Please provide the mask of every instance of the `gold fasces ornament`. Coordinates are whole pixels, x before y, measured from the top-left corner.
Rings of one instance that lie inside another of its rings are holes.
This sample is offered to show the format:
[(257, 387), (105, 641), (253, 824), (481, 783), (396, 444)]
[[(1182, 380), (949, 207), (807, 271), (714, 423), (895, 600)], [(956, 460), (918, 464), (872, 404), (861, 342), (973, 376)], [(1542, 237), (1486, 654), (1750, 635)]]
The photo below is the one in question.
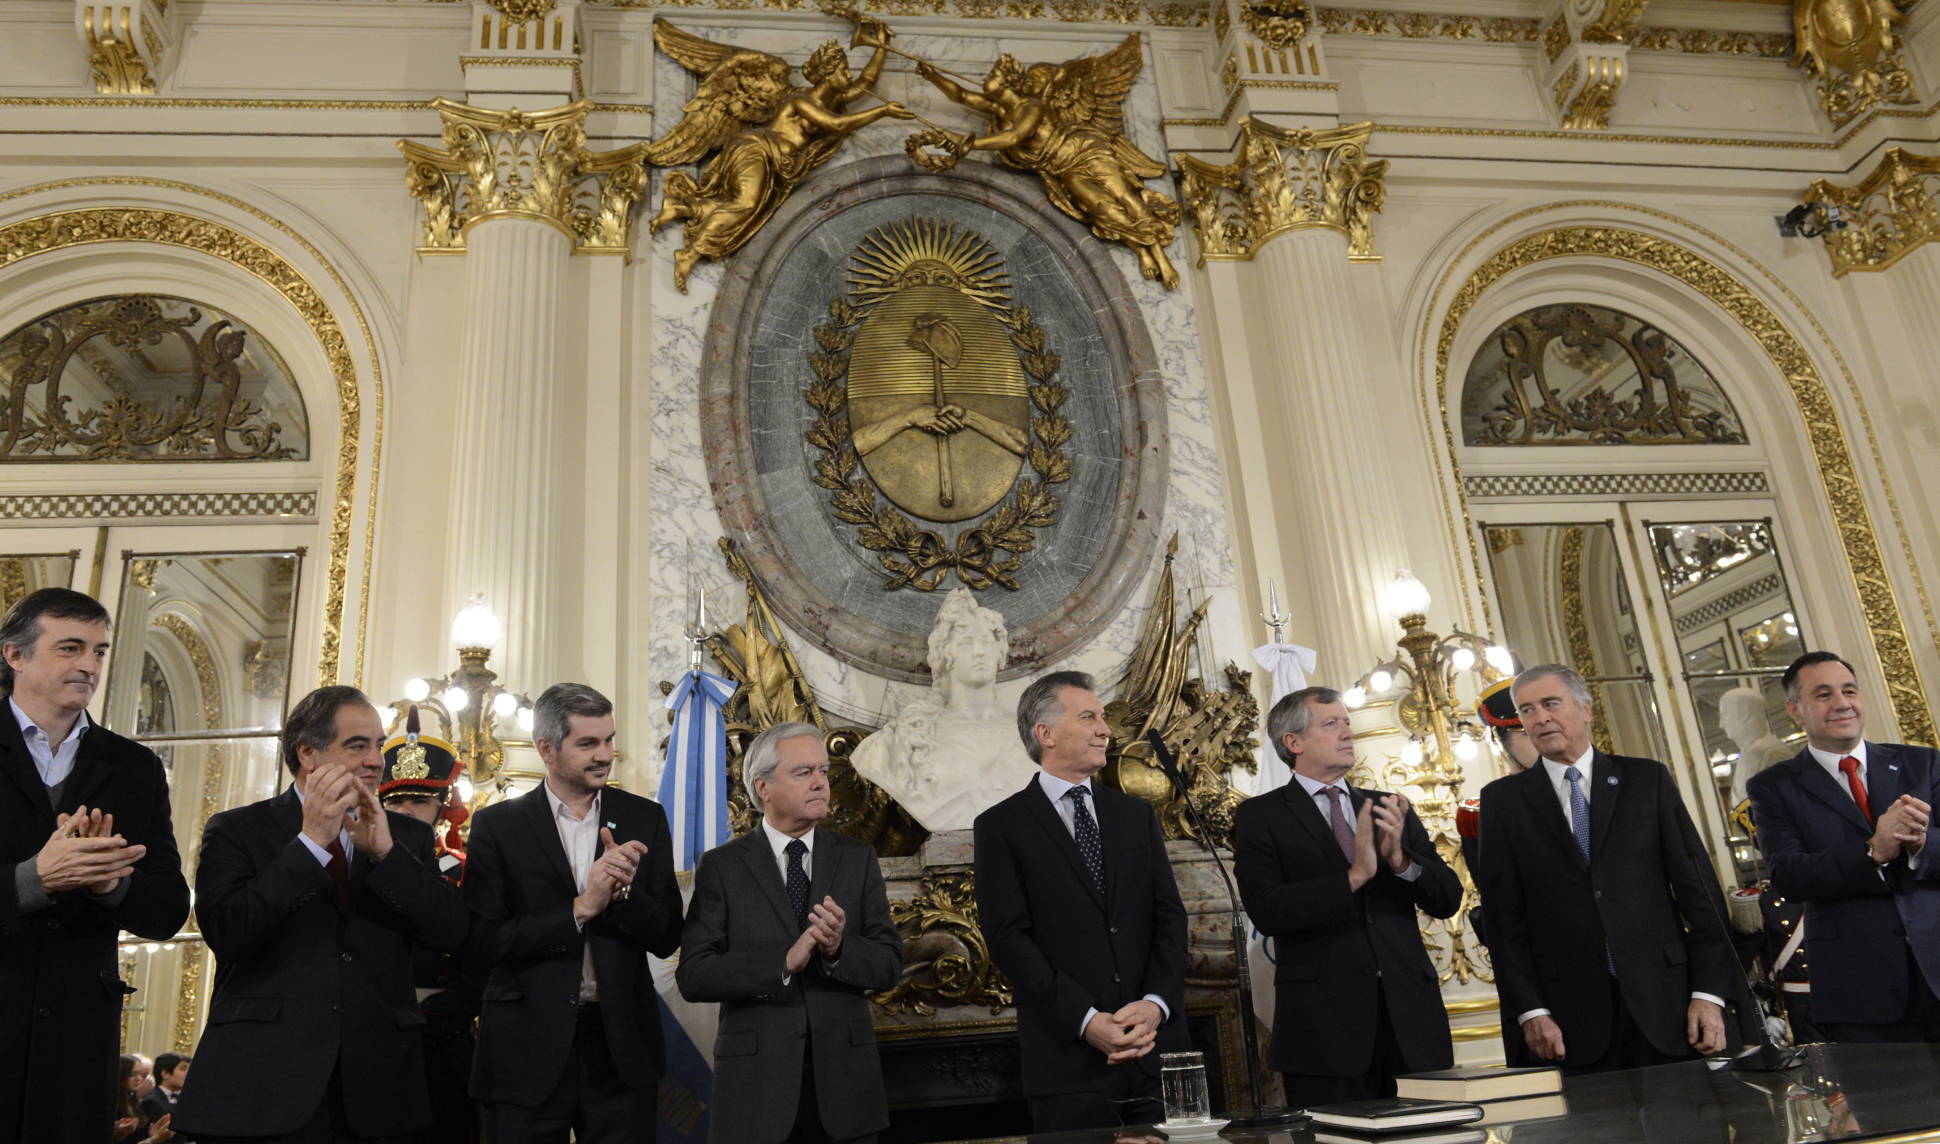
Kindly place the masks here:
[(1861, 113), (1881, 103), (1913, 103), (1916, 99), (1911, 79), (1899, 56), (1901, 41), (1895, 27), (1905, 18), (1891, 0), (1794, 0), (1795, 51), (1791, 64), (1817, 79), (1820, 103), (1835, 127), (1844, 125)]
[(871, 91), (880, 75), (892, 32), (878, 21), (864, 20), (853, 43), (875, 49), (860, 74), (852, 73), (844, 47), (832, 39), (814, 50), (800, 70), (810, 87), (791, 86), (789, 65), (777, 56), (708, 41), (655, 18), (654, 38), (661, 51), (701, 77), (696, 95), (685, 104), (682, 122), (646, 149), (646, 159), (657, 166), (680, 166), (713, 155), (698, 179), (680, 171), (667, 176), (660, 209), (649, 226), (653, 233), (676, 221), (685, 221), (684, 242), (675, 256), (675, 283), (683, 293), (690, 273), (702, 258), (721, 260), (735, 252), (760, 230), (803, 178), (828, 160), (850, 134), (885, 117), (910, 120), (914, 116), (899, 103), (889, 102), (847, 113), (848, 104)]
[(1940, 192), (1940, 158), (1911, 154), (1898, 147), (1889, 148), (1877, 167), (1854, 186), (1842, 187), (1821, 179), (1812, 184), (1802, 201), (1840, 209), (1847, 224), (1844, 228), (1826, 228), (1821, 234), (1836, 277), (1852, 271), (1882, 271), (1919, 247), (1940, 238), (1940, 210), (1935, 201)]
[(1370, 160), (1366, 149), (1374, 127), (1370, 122), (1322, 131), (1282, 128), (1249, 117), (1241, 123), (1242, 139), (1239, 155), (1230, 163), (1218, 166), (1185, 154), (1179, 158), (1183, 190), (1199, 240), (1201, 260), (1250, 260), (1267, 241), (1283, 233), (1306, 228), (1335, 229), (1347, 238), (1350, 261), (1377, 261), (1372, 234), (1373, 215), (1384, 207), (1387, 160)]
[(421, 253), (463, 252), (469, 228), (487, 219), (509, 217), (536, 219), (558, 227), (573, 239), (576, 253), (627, 253), (632, 210), (645, 188), (644, 143), (597, 154), (585, 146), (585, 119), (593, 104), (585, 100), (540, 112), (501, 111), (439, 98), (430, 103), (443, 119), (442, 149), (406, 139), (396, 144), (408, 161), (407, 186), (425, 209)]
[[(1041, 63), (1025, 68), (1008, 54), (1000, 55), (977, 91), (964, 86), (927, 61), (919, 61), (917, 70), (948, 98), (987, 117), (988, 133), (958, 139), (950, 152), (977, 149), (994, 151), (1008, 166), (1037, 173), (1053, 203), (1067, 215), (1088, 225), (1095, 237), (1127, 244), (1136, 252), (1143, 275), (1175, 289), (1179, 278), (1164, 249), (1174, 240), (1181, 215), (1178, 203), (1164, 193), (1146, 188), (1141, 180), (1163, 176), (1166, 168), (1126, 138), (1122, 103), (1142, 68), (1142, 50), (1136, 32), (1111, 51), (1058, 64)], [(932, 156), (930, 169), (949, 165)]]

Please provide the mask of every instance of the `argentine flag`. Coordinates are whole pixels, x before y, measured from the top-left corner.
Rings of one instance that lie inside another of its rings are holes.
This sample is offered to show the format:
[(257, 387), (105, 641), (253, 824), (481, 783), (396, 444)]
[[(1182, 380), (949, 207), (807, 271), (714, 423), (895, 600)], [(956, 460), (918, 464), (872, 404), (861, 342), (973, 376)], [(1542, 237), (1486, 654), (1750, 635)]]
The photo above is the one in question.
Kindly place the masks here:
[[(728, 840), (726, 706), (737, 686), (727, 679), (696, 669), (689, 671), (665, 702), (675, 715), (658, 793), (671, 825), (675, 867), (682, 885), (684, 907), (692, 897), (691, 873), (704, 852)], [(657, 1144), (705, 1144), (712, 1084), (712, 1049), (718, 1025), (718, 1005), (683, 1000), (674, 981), (679, 952), (671, 961), (649, 956), (650, 966), (660, 999), (666, 1068), (660, 1091), (656, 1135)]]

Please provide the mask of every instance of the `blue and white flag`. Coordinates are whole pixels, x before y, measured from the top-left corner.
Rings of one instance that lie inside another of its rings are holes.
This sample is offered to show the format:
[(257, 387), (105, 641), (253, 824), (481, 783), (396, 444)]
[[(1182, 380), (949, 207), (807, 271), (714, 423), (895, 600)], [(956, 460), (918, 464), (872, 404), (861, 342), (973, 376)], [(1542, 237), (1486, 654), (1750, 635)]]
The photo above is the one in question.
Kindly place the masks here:
[[(676, 871), (688, 875), (706, 851), (725, 842), (729, 836), (727, 805), (727, 749), (724, 707), (736, 690), (734, 682), (697, 669), (689, 671), (665, 702), (675, 715), (658, 794), (670, 822)], [(718, 1027), (718, 1005), (684, 1001), (675, 984), (677, 960), (649, 959), (661, 1006), (666, 1068), (659, 1093), (656, 1144), (704, 1144), (708, 1134), (708, 1109), (712, 1099), (712, 1047)], [(692, 896), (691, 876), (681, 878), (684, 907)]]

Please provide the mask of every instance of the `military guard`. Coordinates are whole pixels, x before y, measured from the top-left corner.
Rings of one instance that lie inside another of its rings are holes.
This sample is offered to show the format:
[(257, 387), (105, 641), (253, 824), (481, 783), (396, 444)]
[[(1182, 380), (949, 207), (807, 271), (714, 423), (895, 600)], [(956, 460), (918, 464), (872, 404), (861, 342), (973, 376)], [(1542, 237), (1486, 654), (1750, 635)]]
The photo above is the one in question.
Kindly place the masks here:
[[(451, 955), (420, 947), (413, 962), (419, 1005), (424, 1015), (424, 1058), (435, 1123), (419, 1137), (428, 1144), (471, 1144), (478, 1139), (476, 1109), (467, 1092), (475, 1043), (472, 1023), (479, 1013), (482, 974), (467, 971), (462, 952)], [(454, 790), (464, 765), (449, 742), (421, 732), (418, 707), (411, 706), (404, 731), (386, 741), (379, 797), (385, 808), (423, 820), (434, 828), (437, 869), (453, 885), (462, 884), (466, 864), (461, 829), (470, 810)]]

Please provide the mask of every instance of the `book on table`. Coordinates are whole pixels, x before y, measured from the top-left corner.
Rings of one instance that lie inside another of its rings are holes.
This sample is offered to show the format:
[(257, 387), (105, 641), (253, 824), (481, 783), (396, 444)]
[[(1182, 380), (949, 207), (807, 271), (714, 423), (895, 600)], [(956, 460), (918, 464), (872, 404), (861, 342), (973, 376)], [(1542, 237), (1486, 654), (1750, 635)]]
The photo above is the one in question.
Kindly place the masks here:
[(1403, 1098), (1388, 1098), (1312, 1106), (1306, 1110), (1316, 1126), (1349, 1129), (1357, 1132), (1382, 1134), (1462, 1124), (1474, 1121), (1484, 1115), (1481, 1106), (1474, 1103)]
[(1497, 1125), (1567, 1116), (1569, 1111), (1565, 1096), (1561, 1093), (1547, 1093), (1536, 1095), (1482, 1102), (1484, 1116), (1475, 1123), (1483, 1125)]
[(1396, 1133), (1373, 1134), (1342, 1129), (1325, 1129), (1316, 1127), (1312, 1133), (1315, 1144), (1487, 1144), (1490, 1138), (1488, 1131), (1471, 1126), (1456, 1126), (1418, 1130), (1406, 1130)]
[(1500, 1067), (1464, 1067), (1397, 1076), (1396, 1081), (1397, 1095), (1409, 1098), (1466, 1101), (1485, 1101), (1562, 1092), (1561, 1070), (1553, 1067), (1508, 1068)]

